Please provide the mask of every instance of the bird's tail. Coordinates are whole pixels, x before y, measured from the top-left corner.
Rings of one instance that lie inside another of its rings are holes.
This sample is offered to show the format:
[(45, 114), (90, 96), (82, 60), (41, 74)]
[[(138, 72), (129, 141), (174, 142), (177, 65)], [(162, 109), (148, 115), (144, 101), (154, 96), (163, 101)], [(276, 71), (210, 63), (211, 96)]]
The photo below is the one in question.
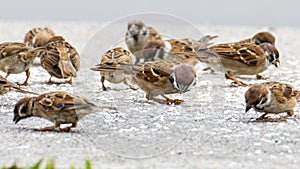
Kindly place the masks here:
[(206, 36), (201, 37), (199, 40), (193, 42), (195, 43), (190, 47), (192, 47), (194, 51), (198, 51), (200, 50), (209, 48), (212, 44), (213, 44), (215, 43), (210, 40), (212, 40), (218, 37), (219, 36), (204, 35)]
[(96, 67), (90, 68), (90, 69), (94, 71), (107, 72), (122, 72), (126, 74), (132, 74), (133, 72), (132, 67), (135, 65), (131, 64), (125, 64), (119, 63), (121, 64), (98, 64), (94, 66)]
[(198, 50), (201, 49), (206, 48), (211, 45), (215, 43), (212, 42), (210, 41), (218, 37), (217, 35), (212, 36), (210, 35), (206, 35), (202, 37), (198, 40), (199, 44)]
[(38, 93), (33, 92), (21, 89), (20, 87), (13, 86), (12, 88), (16, 91), (22, 93), (28, 94), (39, 95)]

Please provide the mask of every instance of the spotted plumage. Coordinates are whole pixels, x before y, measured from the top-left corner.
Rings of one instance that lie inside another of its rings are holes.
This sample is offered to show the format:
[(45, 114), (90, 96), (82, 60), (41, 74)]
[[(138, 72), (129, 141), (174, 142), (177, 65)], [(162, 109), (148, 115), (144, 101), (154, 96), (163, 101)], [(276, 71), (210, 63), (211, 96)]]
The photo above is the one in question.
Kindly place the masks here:
[[(300, 101), (300, 91), (296, 89), (291, 85), (285, 83), (279, 82), (265, 82), (267, 83), (255, 84), (250, 87), (245, 94), (246, 112), (247, 112), (252, 108), (259, 112), (263, 112), (265, 113), (256, 120), (279, 121), (286, 120), (287, 117), (294, 115), (294, 108)], [(279, 119), (270, 119), (265, 115), (272, 114), (276, 114), (283, 113), (286, 112), (288, 116), (284, 116)]]
[(125, 40), (126, 43), (130, 52), (135, 55), (136, 59), (136, 63), (140, 63), (141, 62), (143, 58), (142, 51), (148, 42), (152, 40), (161, 40), (162, 38), (160, 34), (153, 28), (146, 25), (141, 21), (139, 20), (133, 20), (129, 22), (128, 21), (128, 25)]
[[(164, 95), (166, 94), (183, 93), (189, 91), (192, 86), (196, 83), (196, 73), (195, 69), (191, 66), (183, 63), (168, 61), (155, 61), (151, 62), (146, 62), (142, 64), (132, 65), (123, 65), (119, 67), (114, 67), (100, 64), (91, 70), (100, 71), (105, 71), (109, 72), (117, 70), (124, 70), (124, 72), (131, 74), (133, 77), (133, 82), (139, 86), (139, 88), (146, 92), (146, 98), (149, 100), (153, 100), (160, 103), (169, 104), (179, 104), (183, 102), (183, 100), (175, 99), (171, 99)], [(157, 96), (161, 96), (165, 99), (158, 99)]]
[[(130, 52), (121, 47), (117, 47), (112, 49), (111, 49), (104, 54), (101, 58), (100, 64), (114, 66), (118, 67), (116, 66), (127, 64), (133, 64), (133, 60), (131, 56)], [(100, 73), (102, 86), (103, 90), (107, 90), (107, 87), (105, 87), (104, 82), (106, 80), (112, 83), (116, 83), (117, 84), (123, 82), (127, 85), (132, 89), (136, 90), (136, 89), (131, 83), (132, 80), (132, 76), (127, 74), (120, 70), (117, 70), (113, 72), (109, 72), (101, 71)]]
[(221, 63), (224, 70), (226, 72), (225, 77), (232, 80), (240, 86), (248, 85), (236, 79), (234, 76), (239, 75), (256, 75), (258, 79), (264, 79), (259, 73), (264, 71), (272, 64), (278, 67), (279, 63), (279, 53), (275, 46), (269, 43), (262, 43), (258, 45), (251, 43), (243, 43), (237, 42), (235, 43), (226, 43), (213, 45), (211, 48), (200, 50), (198, 59), (202, 62), (206, 63), (214, 68), (216, 63)]
[[(115, 109), (115, 108), (108, 106), (98, 106), (92, 103), (83, 97), (75, 96), (69, 93), (61, 91), (57, 91), (55, 92), (51, 92), (42, 94), (38, 96), (32, 97), (26, 97), (21, 99), (15, 104), (14, 111), (14, 116), (13, 120), (16, 124), (21, 120), (30, 117), (40, 117), (48, 120), (54, 123), (54, 126), (45, 127), (40, 129), (34, 129), (40, 131), (51, 131), (57, 129), (61, 131), (68, 131), (72, 128), (77, 127), (77, 122), (85, 116), (91, 113), (104, 108)], [(71, 124), (71, 126), (64, 128), (60, 128), (60, 124)]]
[(33, 28), (29, 30), (26, 34), (24, 38), (24, 43), (31, 47), (40, 47), (46, 45), (51, 38), (55, 36), (55, 34), (53, 30), (49, 28), (46, 27), (42, 28), (38, 27), (40, 28)]
[(64, 38), (60, 36), (56, 36), (49, 40), (49, 42), (43, 48), (41, 53), (40, 54), (41, 65), (51, 76), (48, 82), (48, 83), (52, 83), (51, 77), (54, 76), (54, 77), (64, 79), (69, 78), (68, 83), (72, 83), (72, 79), (73, 77), (77, 77), (77, 71), (79, 71), (80, 65), (80, 58), (78, 53), (76, 49), (71, 45), (67, 42), (66, 42)]
[(18, 42), (6, 42), (1, 44), (0, 45), (0, 70), (6, 73), (7, 73), (6, 78), (11, 74), (18, 74), (24, 72), (26, 72), (26, 78), (24, 82), (22, 83), (17, 83), (20, 85), (28, 85), (28, 80), (30, 76), (30, 72), (29, 70), (34, 61), (34, 60), (39, 53), (39, 51), (35, 49), (33, 49), (29, 47), (24, 43)]

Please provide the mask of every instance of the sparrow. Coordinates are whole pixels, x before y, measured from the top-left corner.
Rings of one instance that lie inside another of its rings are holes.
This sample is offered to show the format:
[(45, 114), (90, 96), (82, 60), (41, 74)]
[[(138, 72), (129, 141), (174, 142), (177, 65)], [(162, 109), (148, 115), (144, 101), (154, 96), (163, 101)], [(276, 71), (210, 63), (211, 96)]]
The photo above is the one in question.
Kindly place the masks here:
[(55, 36), (55, 34), (53, 30), (49, 28), (46, 27), (42, 28), (38, 27), (40, 28), (33, 28), (27, 32), (24, 38), (24, 43), (31, 47), (40, 47), (46, 45), (51, 38)]
[(145, 61), (166, 60), (172, 60), (170, 61), (185, 63), (195, 67), (199, 61), (196, 56), (198, 56), (197, 55), (196, 51), (206, 48), (212, 44), (210, 41), (211, 40), (217, 37), (218, 36), (214, 36), (206, 35), (207, 36), (203, 36), (199, 41), (192, 39), (188, 38), (182, 39), (171, 39), (163, 41), (161, 40), (153, 40), (148, 42), (144, 49), (143, 54)]
[(0, 44), (0, 70), (6, 73), (6, 78), (11, 74), (16, 74), (24, 72), (26, 72), (26, 78), (24, 82), (22, 83), (18, 83), (18, 85), (28, 85), (28, 80), (30, 76), (30, 72), (29, 70), (34, 61), (34, 60), (39, 53), (39, 50), (28, 47), (25, 43), (15, 42), (7, 42)]
[(276, 39), (274, 35), (269, 32), (260, 32), (256, 33), (252, 38), (249, 38), (239, 41), (239, 43), (253, 43), (257, 45), (261, 44), (262, 43), (269, 43), (273, 45), (275, 45), (275, 41)]
[[(195, 69), (191, 66), (184, 63), (177, 63), (170, 61), (154, 61), (152, 62), (146, 62), (142, 64), (132, 65), (125, 65), (118, 67), (113, 67), (100, 64), (91, 70), (100, 71), (115, 71), (116, 69), (123, 70), (127, 70), (123, 72), (129, 73), (133, 75), (133, 82), (138, 85), (140, 89), (142, 89), (146, 94), (146, 99), (151, 100), (164, 104), (179, 104), (183, 102), (183, 100), (177, 99), (171, 99), (164, 94), (184, 93), (190, 90), (191, 87), (196, 84), (196, 73)], [(157, 98), (156, 96), (162, 96), (164, 99)]]
[[(121, 47), (117, 47), (109, 50), (103, 55), (101, 59), (100, 64), (104, 64), (114, 66), (118, 66), (121, 64), (133, 64), (133, 61), (130, 52)], [(120, 70), (116, 70), (115, 72), (109, 72), (101, 71), (100, 73), (102, 86), (103, 90), (107, 91), (107, 87), (105, 87), (104, 82), (106, 80), (112, 83), (118, 84), (119, 83), (124, 82), (124, 84), (128, 85), (131, 89), (136, 90), (137, 90), (135, 87), (130, 84), (132, 76), (129, 75)]]
[(214, 68), (216, 65), (221, 63), (225, 72), (225, 77), (232, 80), (239, 86), (247, 86), (247, 84), (242, 82), (235, 78), (236, 75), (255, 75), (259, 79), (266, 79), (258, 74), (264, 71), (272, 64), (276, 67), (280, 66), (279, 65), (279, 53), (275, 46), (269, 43), (262, 43), (258, 45), (251, 43), (241, 43), (237, 42), (235, 43), (229, 43), (217, 44), (207, 49), (202, 49), (198, 50), (198, 59)]
[(162, 38), (160, 34), (153, 28), (146, 25), (141, 21), (139, 20), (133, 20), (129, 22), (128, 21), (127, 33), (126, 31), (125, 41), (127, 45), (130, 52), (136, 56), (136, 63), (140, 63), (141, 59), (142, 59), (142, 55), (139, 51), (143, 50), (147, 43), (151, 40), (161, 40)]
[[(115, 110), (115, 108), (108, 106), (98, 106), (92, 103), (83, 97), (75, 96), (69, 93), (61, 91), (57, 91), (55, 92), (51, 92), (42, 94), (38, 96), (32, 97), (26, 97), (21, 99), (15, 104), (13, 122), (18, 123), (19, 121), (29, 117), (40, 117), (48, 120), (54, 123), (55, 125), (37, 129), (34, 130), (39, 131), (52, 131), (58, 129), (61, 131), (70, 131), (71, 128), (75, 128), (77, 126), (78, 120), (82, 119), (85, 116), (100, 109), (106, 108)], [(72, 125), (64, 128), (60, 128), (60, 124), (70, 124)]]
[(5, 94), (13, 90), (17, 92), (24, 93), (34, 94), (37, 95), (36, 93), (28, 91), (22, 89), (14, 83), (9, 81), (4, 77), (0, 75), (0, 95)]
[[(263, 120), (273, 122), (282, 121), (286, 120), (290, 116), (294, 116), (294, 108), (300, 101), (300, 91), (295, 89), (294, 87), (288, 84), (279, 82), (265, 82), (267, 83), (256, 84), (252, 85), (246, 92), (245, 94), (246, 108), (245, 112), (248, 112), (252, 108), (259, 112), (264, 112), (264, 114), (255, 120)], [(271, 114), (275, 114), (284, 113), (285, 111), (288, 115), (275, 119), (270, 118), (265, 115)]]
[(52, 76), (59, 78), (65, 79), (69, 78), (70, 79), (64, 82), (72, 84), (72, 79), (73, 77), (77, 77), (77, 71), (79, 71), (80, 65), (80, 59), (79, 55), (77, 51), (72, 45), (65, 41), (65, 39), (61, 36), (53, 36), (49, 41), (44, 47), (41, 47), (40, 58), (41, 65), (50, 75), (50, 79), (49, 77), (48, 83), (55, 83), (51, 80)]

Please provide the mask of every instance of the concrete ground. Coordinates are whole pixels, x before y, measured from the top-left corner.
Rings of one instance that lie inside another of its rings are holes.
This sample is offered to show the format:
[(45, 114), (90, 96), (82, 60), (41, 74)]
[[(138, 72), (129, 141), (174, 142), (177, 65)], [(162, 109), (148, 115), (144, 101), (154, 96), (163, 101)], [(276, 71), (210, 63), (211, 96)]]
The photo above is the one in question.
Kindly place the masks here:
[[(33, 27), (40, 26), (48, 26), (54, 29), (57, 34), (65, 36), (67, 40), (77, 48), (81, 56), (82, 67), (73, 84), (53, 85), (45, 84), (49, 77), (48, 73), (38, 65), (38, 59), (31, 69), (31, 75), (27, 89), (40, 93), (59, 90), (71, 92), (77, 95), (85, 96), (97, 104), (110, 105), (118, 107), (118, 112), (106, 110), (92, 114), (81, 120), (78, 127), (68, 133), (50, 132), (36, 132), (32, 129), (52, 124), (48, 121), (38, 118), (29, 118), (16, 124), (13, 123), (13, 107), (17, 100), (28, 95), (20, 93), (12, 92), (0, 96), (0, 143), (0, 165), (9, 165), (15, 162), (21, 165), (28, 166), (41, 159), (54, 159), (58, 168), (67, 168), (70, 164), (83, 169), (85, 159), (91, 159), (94, 168), (115, 169), (147, 169), (168, 168), (172, 169), (233, 168), (298, 168), (300, 164), (300, 127), (299, 122), (300, 106), (295, 107), (296, 117), (291, 118), (284, 122), (277, 123), (259, 122), (251, 122), (250, 118), (262, 115), (254, 111), (245, 114), (244, 94), (248, 87), (235, 88), (230, 86), (230, 81), (225, 80), (223, 73), (216, 73), (202, 72), (203, 65), (198, 66), (198, 84), (188, 92), (181, 95), (170, 95), (171, 98), (181, 98), (185, 100), (184, 104), (177, 106), (162, 105), (146, 100), (143, 91), (133, 91), (123, 84), (114, 84), (106, 83), (111, 89), (107, 91), (101, 91), (99, 74), (88, 69), (98, 63), (101, 55), (108, 49), (117, 44), (124, 45), (124, 37), (126, 26), (119, 23), (112, 23), (107, 25), (98, 23), (46, 22), (25, 22), (1, 21), (0, 34), (0, 42), (13, 41), (22, 41), (26, 31)], [(208, 26), (186, 27), (162, 25), (157, 26), (152, 22), (152, 27), (158, 27), (158, 31), (163, 32), (165, 37), (185, 38), (187, 36), (197, 39), (203, 34), (219, 35), (215, 42), (235, 41), (252, 35), (259, 31), (265, 30), (270, 31), (277, 37), (276, 45), (280, 51), (281, 66), (277, 69), (271, 66), (263, 75), (268, 76), (270, 80), (287, 82), (300, 89), (300, 62), (299, 58), (300, 28), (283, 28)], [(24, 81), (25, 73), (15, 75), (11, 75), (8, 79), (12, 81)], [(263, 82), (251, 77), (246, 77), (242, 79), (249, 83)]]

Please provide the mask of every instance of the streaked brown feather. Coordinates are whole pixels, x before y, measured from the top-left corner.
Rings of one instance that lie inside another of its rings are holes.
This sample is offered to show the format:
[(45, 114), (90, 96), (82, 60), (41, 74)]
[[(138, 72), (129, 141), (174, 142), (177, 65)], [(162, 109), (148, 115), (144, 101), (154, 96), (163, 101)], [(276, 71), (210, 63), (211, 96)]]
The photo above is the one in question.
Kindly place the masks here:
[[(244, 44), (236, 43), (226, 43), (224, 44), (217, 44), (213, 46), (213, 50), (222, 58), (226, 58), (231, 59), (244, 63), (248, 65), (255, 66), (258, 64), (258, 60), (260, 61), (262, 60), (263, 62), (266, 58), (266, 57), (263, 50), (258, 46), (250, 43), (242, 43)], [(263, 57), (265, 58), (260, 58)]]
[[(159, 81), (163, 78), (169, 78), (171, 73), (172, 73), (172, 68), (176, 65), (174, 62), (168, 61), (154, 61), (152, 62), (146, 62), (145, 64), (135, 65), (137, 66), (132, 66), (132, 69), (135, 73), (138, 78), (143, 79), (152, 83), (158, 82)], [(159, 64), (155, 64), (159, 62), (162, 62)]]
[(79, 55), (75, 48), (71, 46), (68, 42), (62, 40), (64, 40), (64, 39), (58, 36), (59, 37), (55, 37), (49, 41), (49, 43), (45, 46), (45, 50), (41, 53), (41, 65), (48, 71), (51, 76), (54, 76), (58, 78), (62, 78), (75, 77), (77, 76), (77, 72), (80, 68), (80, 60)]
[(45, 27), (43, 28), (33, 28), (27, 32), (24, 38), (24, 44), (25, 42), (28, 46), (35, 47), (40, 47), (46, 45), (50, 38), (51, 39), (54, 35), (55, 37), (55, 34), (53, 30), (49, 28)]

